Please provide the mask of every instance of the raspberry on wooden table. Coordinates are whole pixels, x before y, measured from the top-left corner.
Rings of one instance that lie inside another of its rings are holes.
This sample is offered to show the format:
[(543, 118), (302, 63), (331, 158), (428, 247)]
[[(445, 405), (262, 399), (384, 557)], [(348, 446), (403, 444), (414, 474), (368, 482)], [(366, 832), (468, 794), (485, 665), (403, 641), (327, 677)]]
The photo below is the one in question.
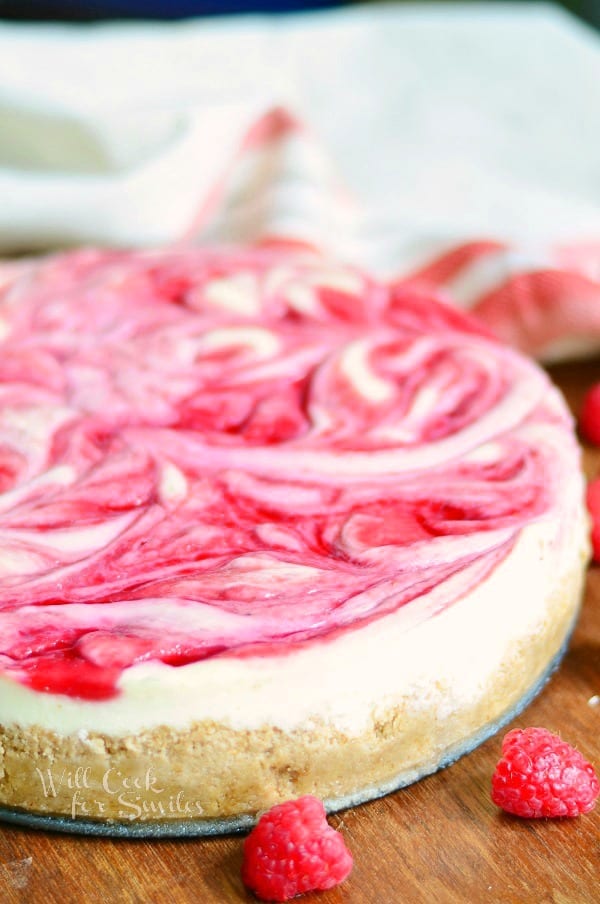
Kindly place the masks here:
[(328, 825), (323, 803), (313, 796), (307, 796), (275, 806), (263, 815), (244, 843), (244, 859), (242, 869), (242, 880), (261, 900), (282, 902), (308, 891), (329, 889), (343, 881), (351, 872), (353, 861), (341, 834)]
[(592, 524), (591, 535), (593, 555), (594, 562), (600, 562), (600, 477), (590, 482), (587, 489), (587, 506), (591, 516)]
[(588, 391), (584, 399), (580, 420), (581, 431), (586, 439), (592, 443), (600, 446), (600, 383), (596, 383)]
[(558, 736), (543, 728), (514, 729), (505, 736), (502, 747), (502, 757), (498, 763), (492, 779), (492, 801), (506, 811), (523, 818), (554, 817), (573, 817), (591, 811), (600, 792), (600, 785), (593, 768), (580, 753)]

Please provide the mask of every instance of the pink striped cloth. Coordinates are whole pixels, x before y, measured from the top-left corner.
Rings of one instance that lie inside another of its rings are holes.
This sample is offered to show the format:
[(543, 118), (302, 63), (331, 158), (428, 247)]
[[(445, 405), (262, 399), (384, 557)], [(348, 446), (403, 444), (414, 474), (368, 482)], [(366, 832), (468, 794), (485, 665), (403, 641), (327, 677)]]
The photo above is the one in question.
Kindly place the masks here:
[(600, 348), (600, 241), (550, 245), (542, 248), (518, 248), (492, 237), (476, 236), (450, 241), (420, 241), (416, 248), (395, 240), (393, 223), (373, 223), (341, 181), (310, 129), (284, 109), (276, 108), (262, 115), (246, 132), (233, 159), (218, 177), (182, 240), (183, 244), (202, 242), (233, 244), (284, 242), (314, 249), (318, 253), (361, 266), (393, 281), (436, 294), (448, 302), (470, 310), (498, 336), (524, 352), (545, 361), (595, 354)]
[(152, 246), (194, 242), (249, 244), (277, 239), (307, 244), (322, 254), (358, 266), (388, 280), (407, 281), (470, 310), (510, 343), (545, 361), (597, 352), (600, 347), (600, 185), (597, 150), (600, 133), (600, 43), (595, 35), (550, 4), (369, 4), (327, 13), (273, 20), (259, 17), (159, 25), (19, 26), (0, 21), (0, 250), (49, 249), (74, 244)]

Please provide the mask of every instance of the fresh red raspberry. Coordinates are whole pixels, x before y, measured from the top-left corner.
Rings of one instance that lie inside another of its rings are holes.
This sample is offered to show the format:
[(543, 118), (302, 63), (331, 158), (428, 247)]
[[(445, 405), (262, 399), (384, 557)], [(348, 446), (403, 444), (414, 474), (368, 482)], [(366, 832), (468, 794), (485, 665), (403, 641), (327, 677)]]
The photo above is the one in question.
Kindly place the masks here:
[(592, 521), (592, 530), (591, 535), (593, 555), (594, 561), (600, 562), (600, 477), (590, 482), (587, 489), (587, 505)]
[(595, 444), (600, 446), (600, 383), (597, 383), (588, 391), (584, 399), (583, 405), (580, 418), (580, 424), (581, 430), (586, 439)]
[(258, 897), (266, 901), (282, 902), (308, 891), (329, 889), (343, 881), (351, 872), (353, 861), (341, 834), (328, 825), (323, 804), (315, 797), (309, 795), (275, 806), (262, 816), (244, 843), (243, 881)]
[(508, 812), (524, 818), (551, 817), (573, 817), (591, 811), (600, 792), (600, 785), (593, 768), (580, 753), (556, 735), (543, 728), (514, 729), (505, 736), (502, 747), (502, 757), (498, 763), (492, 779), (492, 801)]

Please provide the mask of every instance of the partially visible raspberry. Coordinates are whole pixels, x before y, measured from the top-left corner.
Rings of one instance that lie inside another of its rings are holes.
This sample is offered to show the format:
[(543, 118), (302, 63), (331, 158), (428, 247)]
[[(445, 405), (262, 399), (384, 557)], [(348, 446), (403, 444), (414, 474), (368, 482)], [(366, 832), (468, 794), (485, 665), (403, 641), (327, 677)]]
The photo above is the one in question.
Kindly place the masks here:
[(600, 562), (600, 477), (590, 482), (587, 489), (587, 505), (592, 521), (592, 531), (591, 535), (592, 543), (593, 557), (596, 562)]
[(275, 806), (262, 816), (244, 843), (243, 881), (258, 897), (266, 901), (282, 902), (308, 891), (329, 889), (343, 881), (351, 872), (353, 861), (341, 834), (328, 825), (323, 804), (315, 797), (309, 795)]
[(583, 405), (580, 418), (580, 424), (581, 430), (586, 439), (595, 444), (600, 446), (600, 383), (597, 383), (588, 391), (584, 399)]
[(492, 779), (492, 801), (508, 812), (524, 818), (551, 817), (575, 817), (592, 809), (600, 792), (600, 785), (593, 768), (580, 753), (556, 735), (543, 728), (514, 729), (505, 736), (502, 747), (502, 757), (498, 763)]

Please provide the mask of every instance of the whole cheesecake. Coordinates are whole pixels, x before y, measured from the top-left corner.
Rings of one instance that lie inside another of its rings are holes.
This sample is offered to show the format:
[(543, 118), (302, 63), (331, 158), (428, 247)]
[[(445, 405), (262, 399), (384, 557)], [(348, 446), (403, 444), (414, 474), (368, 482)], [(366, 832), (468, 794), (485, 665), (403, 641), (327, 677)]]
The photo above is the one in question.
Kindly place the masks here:
[(473, 321), (407, 287), (384, 285), (350, 268), (290, 248), (253, 250), (80, 251), (17, 263), (0, 276), (0, 806), (7, 812), (65, 815), (73, 824), (190, 821), (203, 828), (239, 826), (276, 802), (312, 792), (332, 809), (369, 799), (430, 773), (480, 742), (530, 699), (559, 657), (576, 617), (588, 552), (578, 448), (563, 400), (538, 366), (493, 339)]

